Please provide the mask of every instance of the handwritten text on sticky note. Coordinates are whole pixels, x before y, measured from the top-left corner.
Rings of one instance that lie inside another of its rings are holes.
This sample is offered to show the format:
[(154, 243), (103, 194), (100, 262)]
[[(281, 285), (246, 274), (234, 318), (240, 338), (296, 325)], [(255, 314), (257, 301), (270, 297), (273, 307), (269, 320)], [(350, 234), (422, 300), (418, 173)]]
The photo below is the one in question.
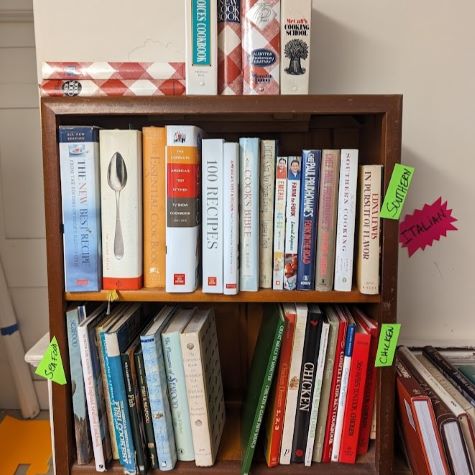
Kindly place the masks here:
[(382, 324), (381, 329), (375, 364), (376, 367), (381, 367), (392, 366), (399, 336), (401, 324)]
[(35, 374), (62, 385), (66, 384), (66, 379), (59, 347), (56, 337), (53, 337), (42, 359), (35, 372)]
[(395, 164), (394, 168), (381, 210), (380, 217), (383, 218), (398, 220), (401, 214), (407, 194), (413, 175), (415, 168), (406, 165)]

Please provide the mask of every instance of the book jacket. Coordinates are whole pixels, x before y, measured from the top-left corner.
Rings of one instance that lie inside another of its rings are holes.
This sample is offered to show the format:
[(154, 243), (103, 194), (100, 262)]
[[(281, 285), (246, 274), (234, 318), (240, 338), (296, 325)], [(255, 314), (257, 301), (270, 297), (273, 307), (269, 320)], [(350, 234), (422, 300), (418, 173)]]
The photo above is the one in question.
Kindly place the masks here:
[(273, 259), (273, 277), (272, 288), (276, 290), (283, 290), (284, 266), (285, 238), (286, 220), (285, 216), (286, 212), (287, 192), (287, 161), (288, 157), (276, 157), (275, 200), (274, 210)]
[(101, 287), (102, 267), (100, 222), (101, 217), (99, 159), (99, 129), (95, 127), (79, 126), (59, 126), (59, 145), (61, 184), (64, 258), (65, 290), (70, 292), (79, 291), (98, 291)]

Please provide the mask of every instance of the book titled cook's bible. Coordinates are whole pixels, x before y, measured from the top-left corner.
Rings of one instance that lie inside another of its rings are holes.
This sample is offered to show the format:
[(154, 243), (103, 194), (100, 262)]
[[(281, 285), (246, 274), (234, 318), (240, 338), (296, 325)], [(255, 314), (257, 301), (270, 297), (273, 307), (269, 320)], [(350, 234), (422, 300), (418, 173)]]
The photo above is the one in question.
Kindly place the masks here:
[(251, 366), (248, 388), (243, 408), (241, 435), (242, 458), (241, 475), (249, 474), (252, 461), (270, 390), (274, 373), (276, 368), (285, 326), (284, 314), (281, 306), (269, 305), (266, 308), (255, 348)]

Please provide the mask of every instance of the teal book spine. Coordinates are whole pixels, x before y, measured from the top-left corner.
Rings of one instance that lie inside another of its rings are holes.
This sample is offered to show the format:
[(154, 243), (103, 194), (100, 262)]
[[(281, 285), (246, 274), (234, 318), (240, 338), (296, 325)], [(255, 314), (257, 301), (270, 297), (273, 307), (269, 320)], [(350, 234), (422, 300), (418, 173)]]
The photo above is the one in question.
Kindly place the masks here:
[(159, 334), (151, 336), (141, 336), (141, 341), (144, 364), (151, 408), (157, 454), (160, 470), (165, 471), (172, 470), (176, 464), (177, 458), (176, 448), (173, 430), (171, 413), (169, 401), (167, 395), (167, 382), (162, 349), (161, 338)]
[(167, 335), (162, 335), (163, 354), (167, 378), (169, 397), (176, 445), (178, 460), (185, 461), (191, 461), (195, 459), (188, 401), (180, 339), (180, 333), (175, 332)]

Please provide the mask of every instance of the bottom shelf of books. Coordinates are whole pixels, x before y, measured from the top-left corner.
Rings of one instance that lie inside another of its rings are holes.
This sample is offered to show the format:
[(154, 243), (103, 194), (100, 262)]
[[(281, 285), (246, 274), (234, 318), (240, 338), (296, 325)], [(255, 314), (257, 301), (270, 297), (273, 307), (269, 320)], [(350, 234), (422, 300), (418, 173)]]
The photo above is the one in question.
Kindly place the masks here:
[(376, 373), (374, 363), (379, 325), (358, 306), (303, 304), (268, 304), (164, 305), (134, 302), (111, 304), (90, 302), (86, 304), (71, 304), (66, 312), (77, 459), (71, 473), (92, 473), (106, 469), (114, 472), (143, 473), (155, 470), (174, 470), (178, 473), (205, 473), (266, 473), (273, 466), (272, 473), (307, 473), (310, 465), (317, 473), (338, 474), (377, 473), (375, 433), (375, 411)]

